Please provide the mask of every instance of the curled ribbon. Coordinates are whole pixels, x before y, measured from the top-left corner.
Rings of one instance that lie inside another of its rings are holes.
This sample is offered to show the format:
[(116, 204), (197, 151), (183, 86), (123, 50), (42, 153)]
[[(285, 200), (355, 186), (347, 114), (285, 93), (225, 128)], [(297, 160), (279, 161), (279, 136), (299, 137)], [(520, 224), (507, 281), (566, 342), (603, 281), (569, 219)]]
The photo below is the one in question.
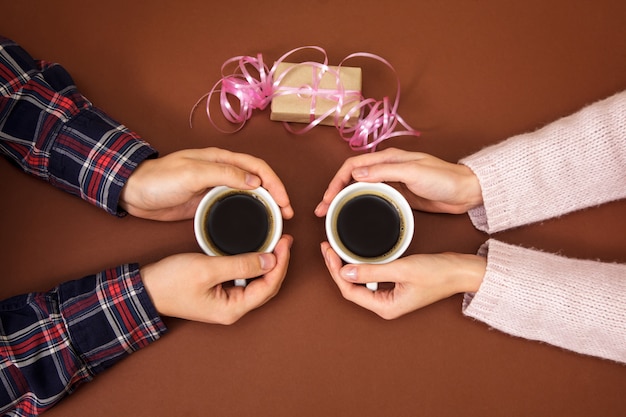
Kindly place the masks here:
[[(400, 81), (394, 68), (388, 61), (378, 55), (360, 52), (349, 55), (341, 61), (336, 70), (329, 67), (327, 53), (323, 48), (316, 46), (304, 46), (287, 52), (277, 60), (271, 68), (266, 65), (260, 53), (256, 57), (238, 56), (227, 60), (221, 67), (222, 77), (211, 89), (196, 102), (192, 109), (189, 122), (191, 126), (193, 113), (203, 100), (206, 100), (206, 112), (209, 119), (216, 129), (224, 133), (234, 133), (240, 130), (256, 109), (264, 110), (275, 96), (294, 94), (303, 97), (311, 97), (310, 122), (301, 129), (295, 129), (288, 122), (284, 122), (285, 128), (291, 133), (302, 134), (307, 132), (329, 117), (334, 115), (334, 123), (342, 139), (346, 141), (353, 150), (366, 150), (375, 151), (377, 146), (383, 141), (390, 138), (404, 135), (419, 136), (419, 132), (413, 129), (397, 112), (400, 94)], [(386, 95), (382, 100), (364, 99), (359, 92), (345, 90), (339, 76), (340, 69), (349, 60), (358, 57), (370, 58), (383, 63), (395, 74), (397, 82), (397, 89), (393, 103)], [(321, 53), (323, 57), (322, 62), (309, 61), (296, 64), (276, 76), (277, 66), (291, 55), (305, 49), (312, 49)], [(302, 87), (288, 87), (280, 85), (288, 73), (302, 66), (309, 66), (313, 69), (312, 84)], [(214, 121), (209, 106), (212, 98), (218, 92), (220, 97), (219, 102), (225, 120), (238, 125), (233, 131), (222, 130)], [(319, 97), (334, 101), (337, 104), (320, 116), (315, 117), (316, 103)], [(325, 73), (331, 74), (336, 80), (335, 89), (320, 89), (319, 84)], [(343, 117), (340, 116), (342, 109), (348, 104), (352, 106)], [(236, 69), (228, 75), (224, 72), (235, 63)], [(237, 109), (230, 103), (230, 98), (236, 99), (239, 103)], [(400, 126), (405, 130), (396, 130)], [(355, 124), (354, 117), (358, 116)]]

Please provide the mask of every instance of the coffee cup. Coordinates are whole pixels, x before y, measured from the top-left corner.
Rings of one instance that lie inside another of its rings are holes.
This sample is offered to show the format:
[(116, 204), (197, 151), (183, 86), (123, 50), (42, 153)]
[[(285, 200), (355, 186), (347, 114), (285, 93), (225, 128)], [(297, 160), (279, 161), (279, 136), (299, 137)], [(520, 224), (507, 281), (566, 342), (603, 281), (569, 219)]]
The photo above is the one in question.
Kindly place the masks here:
[[(194, 229), (196, 240), (203, 251), (207, 254), (213, 256), (226, 256), (252, 252), (272, 252), (280, 238), (282, 234), (282, 215), (279, 207), (267, 190), (261, 187), (251, 190), (236, 189), (225, 186), (218, 186), (210, 190), (203, 198), (199, 204), (194, 217)], [(246, 279), (236, 279), (235, 286), (246, 286)]]
[[(347, 263), (360, 264), (382, 264), (390, 262), (398, 258), (406, 251), (412, 240), (414, 232), (414, 221), (412, 209), (402, 194), (392, 187), (383, 183), (372, 183), (356, 182), (344, 188), (331, 202), (325, 220), (325, 226), (327, 238), (331, 246), (340, 257)], [(377, 283), (370, 283), (366, 286), (372, 290), (378, 289)]]

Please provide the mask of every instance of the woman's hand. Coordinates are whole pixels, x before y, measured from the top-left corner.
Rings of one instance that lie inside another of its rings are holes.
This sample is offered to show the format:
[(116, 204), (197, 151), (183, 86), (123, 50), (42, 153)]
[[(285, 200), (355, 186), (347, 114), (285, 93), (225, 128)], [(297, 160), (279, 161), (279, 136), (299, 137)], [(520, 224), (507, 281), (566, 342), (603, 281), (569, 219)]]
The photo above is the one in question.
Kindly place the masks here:
[(424, 211), (457, 214), (465, 213), (470, 209), (482, 204), (482, 193), (480, 185), (476, 176), (469, 168), (463, 165), (447, 162), (427, 154), (393, 149), (387, 149), (383, 151), (361, 155), (347, 159), (330, 182), (322, 200), (315, 210), (315, 214), (320, 217), (325, 216), (332, 200), (341, 190), (353, 180), (365, 182), (396, 182), (401, 183), (401, 190), (413, 208)]
[[(452, 253), (411, 255), (383, 265), (349, 264), (342, 266), (341, 260), (327, 242), (322, 242), (321, 249), (327, 268), (344, 298), (372, 311), (385, 319), (393, 319), (461, 292), (476, 292), (480, 286), (486, 270), (486, 260), (481, 256)], [(390, 282), (394, 284), (392, 289), (369, 290), (363, 285), (370, 282)]]

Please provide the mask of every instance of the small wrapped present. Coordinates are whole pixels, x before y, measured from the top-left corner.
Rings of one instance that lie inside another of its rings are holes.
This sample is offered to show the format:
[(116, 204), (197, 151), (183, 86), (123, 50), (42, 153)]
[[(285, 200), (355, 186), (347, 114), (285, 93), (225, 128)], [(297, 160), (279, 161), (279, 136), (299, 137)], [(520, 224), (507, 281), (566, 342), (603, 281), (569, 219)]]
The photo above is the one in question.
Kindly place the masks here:
[(354, 126), (359, 118), (359, 109), (349, 112), (362, 101), (362, 76), (361, 69), (356, 67), (337, 67), (331, 66), (320, 76), (322, 68), (316, 65), (279, 62), (274, 73), (274, 81), (280, 80), (276, 89), (276, 93), (271, 102), (271, 120), (278, 121), (304, 123), (310, 123), (324, 115), (328, 114), (319, 124), (335, 126), (335, 119), (340, 125), (345, 115), (350, 114), (346, 126)]

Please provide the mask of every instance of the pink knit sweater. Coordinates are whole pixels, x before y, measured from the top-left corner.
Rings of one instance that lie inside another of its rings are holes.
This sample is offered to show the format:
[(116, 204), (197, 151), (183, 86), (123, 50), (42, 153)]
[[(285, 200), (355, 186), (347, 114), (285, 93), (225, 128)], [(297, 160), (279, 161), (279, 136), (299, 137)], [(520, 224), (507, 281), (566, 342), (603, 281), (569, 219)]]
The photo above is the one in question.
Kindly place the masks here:
[[(482, 188), (484, 204), (470, 211), (470, 218), (477, 228), (488, 233), (492, 233), (558, 216), (570, 212), (626, 197), (626, 91), (593, 104), (570, 116), (559, 120), (537, 131), (517, 136), (485, 149), (460, 161), (472, 169), (478, 177)], [(479, 252), (487, 257), (487, 270), (479, 292), (465, 294), (463, 308), (464, 314), (512, 335), (545, 342), (573, 351), (626, 363), (626, 264), (615, 264), (573, 259), (511, 245), (490, 238)]]

